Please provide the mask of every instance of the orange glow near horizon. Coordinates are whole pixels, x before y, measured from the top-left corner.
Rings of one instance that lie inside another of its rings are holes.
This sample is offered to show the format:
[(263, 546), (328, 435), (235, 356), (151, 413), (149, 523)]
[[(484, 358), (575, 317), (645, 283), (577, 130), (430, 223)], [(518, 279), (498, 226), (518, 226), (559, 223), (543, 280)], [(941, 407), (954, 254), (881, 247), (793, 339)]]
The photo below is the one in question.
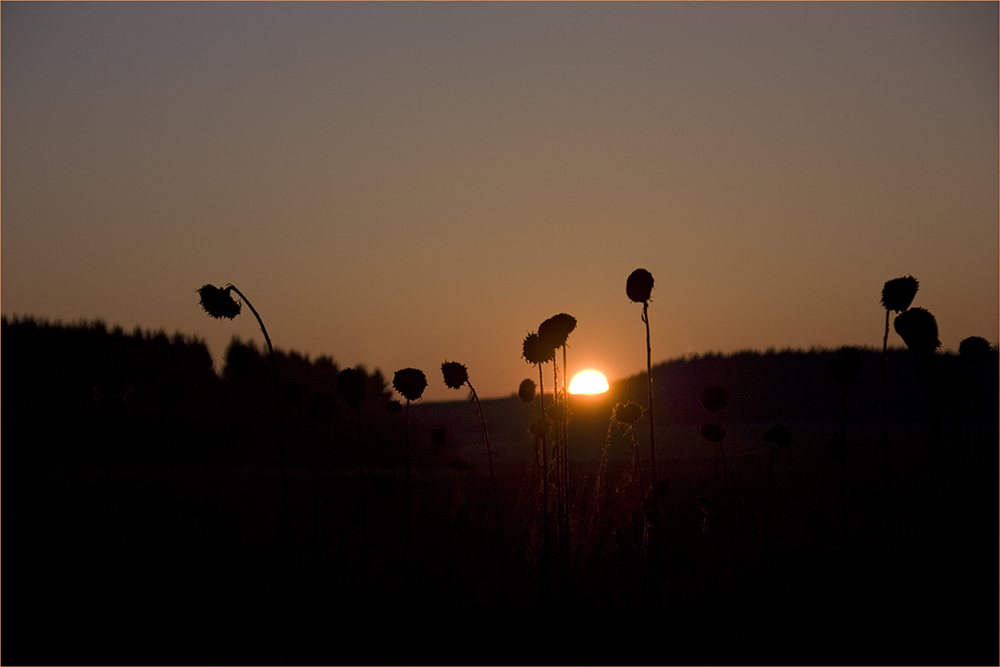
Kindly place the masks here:
[(572, 394), (593, 394), (604, 393), (608, 391), (609, 385), (604, 375), (595, 370), (586, 370), (575, 375), (570, 384), (569, 391)]

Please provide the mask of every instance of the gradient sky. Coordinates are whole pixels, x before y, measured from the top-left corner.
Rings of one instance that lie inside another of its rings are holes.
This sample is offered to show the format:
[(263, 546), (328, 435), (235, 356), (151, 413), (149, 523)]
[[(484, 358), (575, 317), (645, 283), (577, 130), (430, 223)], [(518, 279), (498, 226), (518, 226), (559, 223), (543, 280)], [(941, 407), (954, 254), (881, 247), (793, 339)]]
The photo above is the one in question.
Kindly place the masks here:
[(536, 3), (136, 3), (3, 3), (2, 7), (2, 313), (70, 322), (82, 319), (199, 335), (218, 358), (233, 335), (262, 341), (249, 311), (232, 322), (212, 320), (198, 308), (198, 286), (233, 282), (254, 302), (277, 347), (392, 372), (411, 365), (428, 373), (430, 400), (462, 398), (440, 382), (441, 361), (461, 361), (482, 397), (510, 395), (535, 370), (520, 359), (522, 338), (553, 313), (570, 312), (580, 323), (570, 338), (570, 371), (596, 367), (613, 379), (645, 370), (645, 336), (640, 307), (625, 296), (626, 277), (642, 266), (656, 277), (650, 311), (654, 361), (710, 351), (881, 344), (884, 313), (878, 300), (885, 280), (912, 273), (922, 284), (914, 303), (935, 313), (946, 350), (972, 334), (998, 341), (1000, 275), (998, 3)]

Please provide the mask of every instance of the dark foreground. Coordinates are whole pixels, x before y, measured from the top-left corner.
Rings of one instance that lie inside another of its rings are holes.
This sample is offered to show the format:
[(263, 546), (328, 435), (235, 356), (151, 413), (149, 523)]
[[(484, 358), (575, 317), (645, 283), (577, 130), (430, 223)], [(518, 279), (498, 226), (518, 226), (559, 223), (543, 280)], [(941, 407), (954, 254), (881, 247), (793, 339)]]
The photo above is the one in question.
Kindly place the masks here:
[[(503, 536), (498, 535), (490, 479), (481, 443), (472, 442), (459, 453), (469, 470), (424, 465), (411, 471), (408, 529), (404, 466), (366, 471), (362, 489), (357, 467), (296, 467), (289, 471), (288, 536), (282, 531), (280, 479), (276, 468), (217, 466), (113, 466), (35, 467), (5, 474), (7, 664), (440, 663), (621, 664), (997, 664), (997, 440), (995, 428), (965, 452), (937, 455), (922, 425), (893, 425), (897, 447), (885, 486), (886, 458), (871, 446), (853, 457), (846, 476), (824, 446), (836, 424), (793, 424), (794, 446), (774, 453), (759, 445), (763, 424), (729, 427), (726, 480), (719, 479), (715, 449), (699, 441), (697, 426), (664, 427), (660, 467), (670, 486), (656, 499), (661, 517), (655, 526), (644, 519), (629, 435), (617, 429), (604, 437), (608, 453), (572, 462), (569, 498), (572, 530), (568, 553), (557, 546), (554, 520), (546, 550), (539, 472), (529, 438), (496, 442)], [(872, 427), (854, 425), (857, 442), (878, 441)], [(699, 497), (715, 504), (708, 513)]]

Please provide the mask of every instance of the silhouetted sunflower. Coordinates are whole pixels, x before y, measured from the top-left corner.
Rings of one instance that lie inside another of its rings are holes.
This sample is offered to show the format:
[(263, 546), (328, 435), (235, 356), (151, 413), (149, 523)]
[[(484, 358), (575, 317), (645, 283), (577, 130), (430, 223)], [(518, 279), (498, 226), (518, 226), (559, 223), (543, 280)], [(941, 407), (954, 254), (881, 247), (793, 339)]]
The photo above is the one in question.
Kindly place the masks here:
[(419, 399), (427, 385), (426, 375), (421, 371), (413, 368), (405, 368), (395, 372), (393, 382), (393, 387), (402, 395), (410, 401), (415, 401)]
[(959, 349), (960, 360), (967, 366), (971, 368), (983, 368), (988, 362), (992, 349), (990, 344), (986, 339), (976, 336), (965, 338), (960, 344)]
[(446, 362), (442, 364), (441, 368), (446, 386), (452, 389), (460, 389), (468, 380), (468, 374), (466, 366), (457, 362)]
[(894, 327), (896, 331), (904, 341), (910, 350), (916, 354), (931, 354), (941, 345), (938, 336), (938, 329), (934, 315), (922, 308), (912, 308), (899, 314), (894, 321)]
[(632, 272), (627, 279), (626, 291), (629, 299), (634, 302), (641, 303), (648, 301), (654, 284), (654, 280), (650, 272), (641, 268)]
[(521, 402), (528, 404), (532, 403), (535, 396), (536, 386), (534, 382), (530, 379), (525, 379), (520, 384), (518, 390), (518, 396)]
[(337, 377), (337, 391), (346, 401), (354, 407), (358, 406), (364, 394), (366, 382), (366, 374), (354, 368), (345, 368), (340, 371)]
[(200, 296), (200, 304), (207, 314), (218, 319), (224, 318), (233, 319), (241, 312), (241, 304), (231, 297), (231, 287), (224, 288), (218, 288), (210, 284), (206, 284), (197, 290)]
[(725, 430), (721, 427), (714, 424), (708, 423), (703, 426), (701, 430), (701, 435), (707, 442), (718, 443), (722, 441), (726, 434)]
[(846, 387), (850, 385), (859, 374), (861, 366), (861, 356), (859, 351), (855, 347), (845, 346), (832, 361), (830, 367), (831, 374), (835, 381), (842, 386)]
[(537, 437), (546, 437), (550, 428), (550, 422), (544, 417), (539, 417), (532, 421), (529, 429), (531, 433)]
[(566, 344), (569, 334), (576, 328), (577, 320), (572, 316), (565, 313), (560, 313), (544, 321), (539, 327), (538, 334), (545, 345), (556, 349)]
[(388, 414), (398, 414), (402, 412), (402, 403), (398, 400), (392, 400), (387, 403), (386, 407)]
[(778, 424), (765, 432), (763, 436), (764, 441), (775, 445), (779, 448), (790, 446), (791, 434), (788, 428), (782, 424)]
[(555, 347), (550, 346), (536, 333), (531, 333), (523, 340), (522, 351), (522, 355), (530, 364), (541, 364), (553, 360), (555, 356)]
[(886, 282), (883, 287), (881, 304), (887, 309), (898, 312), (906, 311), (910, 306), (918, 290), (919, 284), (917, 280), (911, 276), (907, 276), (894, 279)]
[(701, 401), (704, 407), (710, 412), (717, 412), (724, 408), (728, 405), (728, 394), (722, 387), (715, 386), (705, 388), (701, 397)]
[(617, 422), (625, 424), (632, 424), (640, 419), (642, 415), (642, 407), (632, 401), (628, 401), (625, 403), (617, 403), (614, 408), (613, 413), (613, 417)]

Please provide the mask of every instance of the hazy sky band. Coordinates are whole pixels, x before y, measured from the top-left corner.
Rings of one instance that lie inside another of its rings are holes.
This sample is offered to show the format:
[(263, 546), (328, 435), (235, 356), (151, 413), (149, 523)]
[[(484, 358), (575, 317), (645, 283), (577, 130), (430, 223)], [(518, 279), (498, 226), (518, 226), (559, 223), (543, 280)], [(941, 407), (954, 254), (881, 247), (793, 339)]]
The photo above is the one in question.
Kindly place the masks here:
[[(392, 371), (412, 365), (433, 374), (444, 359), (464, 362), (482, 396), (511, 394), (531, 370), (518, 356), (521, 338), (551, 314), (568, 311), (579, 319), (570, 357), (619, 377), (642, 370), (644, 330), (623, 289), (627, 274), (642, 265), (657, 279), (652, 308), (654, 359), (710, 350), (881, 343), (880, 288), (886, 279), (911, 273), (922, 281), (916, 303), (936, 313), (946, 348), (973, 334), (998, 341), (998, 15), (996, 3), (386, 3), (6, 3), (2, 4), (4, 312), (67, 319), (84, 317), (204, 335), (217, 357), (233, 334), (257, 338), (252, 318), (225, 325), (203, 317), (193, 290), (206, 282), (237, 284), (257, 305), (277, 346)], [(434, 376), (427, 397), (454, 398)]]

